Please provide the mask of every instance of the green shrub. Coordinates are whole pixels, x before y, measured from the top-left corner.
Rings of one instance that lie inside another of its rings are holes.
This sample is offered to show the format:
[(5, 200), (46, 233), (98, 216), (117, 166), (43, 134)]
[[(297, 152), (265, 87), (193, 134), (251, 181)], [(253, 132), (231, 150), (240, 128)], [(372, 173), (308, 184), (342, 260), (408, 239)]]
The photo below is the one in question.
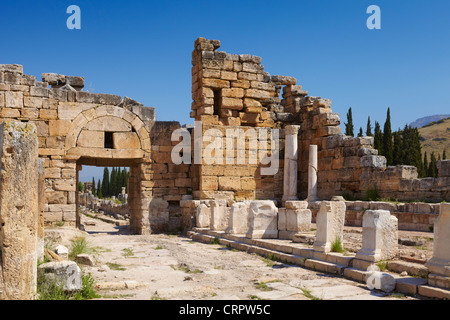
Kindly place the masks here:
[(375, 185), (372, 187), (367, 189), (366, 192), (366, 197), (368, 201), (376, 201), (380, 199), (379, 191), (377, 185)]

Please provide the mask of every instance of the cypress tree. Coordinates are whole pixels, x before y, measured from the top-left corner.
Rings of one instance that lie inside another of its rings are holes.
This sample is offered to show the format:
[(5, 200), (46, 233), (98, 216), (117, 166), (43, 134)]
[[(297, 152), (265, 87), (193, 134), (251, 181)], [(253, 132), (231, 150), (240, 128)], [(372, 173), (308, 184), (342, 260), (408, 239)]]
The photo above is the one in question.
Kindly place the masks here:
[(428, 175), (429, 165), (428, 158), (426, 150), (424, 154), (423, 164), (424, 170), (424, 174), (423, 176), (419, 176), (420, 178), (424, 177)]
[(390, 112), (390, 108), (388, 108), (387, 113), (386, 121), (384, 126), (383, 135), (383, 155), (386, 157), (387, 161), (387, 165), (392, 165), (393, 163), (393, 138), (391, 128)]
[(431, 177), (437, 177), (437, 160), (435, 155), (433, 151), (431, 154), (431, 158), (428, 170), (428, 176)]
[(95, 196), (97, 195), (96, 186), (94, 177), (93, 176), (92, 183), (92, 195)]
[(371, 124), (370, 115), (368, 118), (366, 130), (366, 136), (373, 136)]
[(442, 160), (447, 160), (446, 155), (446, 150), (444, 149), (442, 157)]
[(354, 137), (354, 129), (352, 117), (352, 111), (351, 107), (350, 107), (347, 114), (347, 123), (345, 123), (345, 135), (349, 136)]
[(102, 184), (100, 179), (98, 180), (97, 189), (97, 197), (101, 199), (103, 197), (102, 192)]
[(110, 191), (109, 175), (109, 171), (108, 167), (105, 167), (104, 170), (102, 186), (102, 193), (103, 197), (109, 197), (110, 195)]
[(393, 163), (395, 165), (399, 165), (403, 164), (404, 157), (403, 156), (403, 141), (402, 134), (403, 132), (399, 129), (398, 131), (394, 132), (393, 139), (394, 137), (393, 146), (393, 158), (394, 156)]
[(379, 123), (376, 121), (375, 120), (374, 139), (374, 148), (378, 150), (380, 156), (381, 155), (383, 154), (383, 133), (381, 130)]
[(111, 172), (110, 179), (110, 196), (116, 196), (117, 182), (117, 178), (116, 169), (114, 166)]
[(362, 137), (363, 135), (363, 130), (361, 126), (358, 134), (358, 137)]

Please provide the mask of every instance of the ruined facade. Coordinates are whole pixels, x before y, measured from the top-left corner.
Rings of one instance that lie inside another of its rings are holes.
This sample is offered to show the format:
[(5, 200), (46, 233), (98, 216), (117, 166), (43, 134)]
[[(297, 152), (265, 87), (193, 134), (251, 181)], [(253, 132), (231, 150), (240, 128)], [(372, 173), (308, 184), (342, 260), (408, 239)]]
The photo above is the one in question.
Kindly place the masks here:
[[(334, 197), (345, 194), (362, 199), (368, 190), (376, 187), (382, 197), (407, 201), (414, 200), (450, 201), (450, 160), (438, 161), (438, 178), (418, 179), (416, 167), (407, 166), (386, 167), (386, 159), (373, 148), (373, 137), (349, 137), (341, 134), (339, 115), (331, 111), (331, 100), (309, 95), (293, 77), (268, 74), (259, 57), (246, 54), (239, 55), (218, 51), (220, 41), (198, 38), (192, 54), (192, 103), (190, 116), (195, 120), (194, 128), (184, 128), (177, 122), (156, 121), (154, 108), (146, 107), (130, 98), (107, 94), (96, 94), (83, 91), (84, 78), (47, 73), (42, 74), (42, 81), (24, 73), (21, 65), (0, 65), (0, 157), (1, 161), (0, 184), (0, 299), (30, 298), (34, 295), (35, 263), (43, 248), (44, 225), (62, 221), (75, 225), (79, 224), (78, 203), (84, 198), (77, 195), (78, 173), (84, 165), (130, 167), (130, 174), (127, 199), (131, 231), (138, 234), (146, 234), (179, 230), (187, 231), (198, 227), (226, 233), (244, 234), (251, 239), (268, 238), (291, 239), (299, 232), (309, 231), (312, 220), (319, 224), (316, 251), (327, 257), (331, 240), (341, 236), (344, 224), (362, 226), (365, 211), (389, 210), (393, 223), (387, 229), (394, 240), (397, 227), (428, 229), (438, 223), (439, 242), (436, 247), (436, 258), (431, 262), (436, 282), (448, 284), (448, 274), (442, 271), (448, 264), (448, 250), (442, 249), (448, 237), (441, 234), (448, 220), (448, 205), (382, 203), (358, 201), (349, 203)], [(366, 249), (387, 250), (388, 245), (378, 243), (381, 231), (366, 222), (369, 235), (365, 241)], [(183, 152), (192, 151), (181, 163), (175, 163), (173, 149), (181, 143), (186, 143)], [(17, 255), (22, 263), (13, 263)]]
[[(190, 129), (192, 146), (199, 146), (204, 157), (198, 162), (193, 151), (190, 162), (174, 164), (171, 158), (172, 148), (180, 142), (171, 140), (172, 133), (181, 127), (179, 123), (155, 121), (155, 108), (146, 107), (130, 98), (107, 94), (96, 94), (83, 91), (84, 78), (47, 73), (42, 74), (42, 81), (24, 73), (21, 65), (0, 65), (0, 119), (34, 123), (37, 128), (38, 152), (44, 167), (43, 200), (44, 219), (46, 223), (64, 221), (77, 224), (77, 172), (85, 165), (130, 167), (129, 194), (130, 226), (137, 233), (148, 233), (179, 229), (183, 225), (179, 202), (185, 197), (196, 199), (224, 199), (230, 201), (268, 199), (281, 203), (286, 200), (307, 199), (308, 193), (309, 149), (317, 145), (317, 199), (329, 199), (335, 195), (349, 194), (355, 197), (363, 197), (368, 189), (377, 186), (380, 196), (402, 200), (449, 200), (450, 170), (449, 161), (439, 161), (439, 178), (418, 179), (416, 168), (409, 166), (386, 167), (385, 159), (373, 148), (373, 137), (348, 137), (341, 134), (339, 115), (332, 112), (330, 100), (309, 95), (293, 77), (269, 74), (265, 70), (260, 57), (246, 54), (230, 54), (219, 50), (220, 41), (200, 38), (195, 41), (192, 57), (192, 96), (191, 117), (200, 125)], [(219, 163), (205, 157), (210, 142), (222, 138), (222, 147), (230, 142), (226, 134), (227, 130), (246, 133), (250, 127), (253, 135), (245, 135), (241, 146), (232, 139), (233, 152), (219, 155), (224, 161)], [(263, 163), (257, 143), (263, 141), (264, 133), (268, 142), (266, 155), (279, 160), (274, 174), (262, 174), (262, 168), (270, 167), (271, 163)], [(233, 159), (242, 150), (246, 160), (241, 164)], [(295, 140), (295, 158), (288, 154)], [(278, 129), (277, 145), (272, 145), (275, 138), (273, 129)], [(199, 145), (194, 134), (195, 129), (203, 142)], [(255, 162), (249, 163), (250, 155), (255, 155)], [(288, 184), (292, 194), (285, 194)]]

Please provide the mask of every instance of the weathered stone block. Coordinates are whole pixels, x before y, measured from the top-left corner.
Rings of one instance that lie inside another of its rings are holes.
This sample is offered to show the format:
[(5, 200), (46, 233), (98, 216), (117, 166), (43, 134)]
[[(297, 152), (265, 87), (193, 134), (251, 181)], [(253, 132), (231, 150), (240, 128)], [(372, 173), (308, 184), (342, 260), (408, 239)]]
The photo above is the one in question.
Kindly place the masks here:
[[(433, 256), (426, 264), (431, 273), (439, 275), (446, 277), (450, 277), (450, 245), (449, 247), (450, 239), (450, 203), (440, 203), (440, 212), (439, 216), (436, 220), (434, 226)], [(450, 280), (448, 284), (450, 288)]]
[(77, 142), (77, 146), (81, 147), (98, 148), (104, 148), (105, 144), (105, 143), (104, 139), (105, 135), (103, 131), (98, 131), (82, 130), (78, 138)]
[(0, 124), (0, 158), (1, 162), (0, 179), (0, 219), (1, 223), (0, 234), (2, 259), (0, 259), (3, 284), (3, 289), (0, 293), (0, 299), (19, 300), (28, 300), (32, 299), (36, 291), (37, 236), (39, 208), (38, 197), (38, 142), (35, 124), (10, 121), (6, 121)]
[(269, 200), (256, 200), (250, 202), (248, 220), (248, 230), (246, 234), (247, 238), (278, 238), (278, 223), (277, 219), (278, 209), (275, 205), (273, 201)]
[(38, 272), (42, 272), (46, 282), (50, 285), (56, 281), (62, 284), (64, 290), (69, 291), (77, 291), (81, 289), (82, 285), (82, 279), (81, 281), (82, 272), (76, 263), (72, 261), (61, 261), (57, 262), (50, 262), (42, 264), (38, 267)]
[(388, 260), (394, 258), (398, 251), (398, 221), (396, 217), (391, 215), (389, 211), (385, 210), (366, 210), (363, 217), (363, 240), (362, 249), (356, 254), (356, 258), (361, 260), (375, 262), (382, 260)]
[(137, 149), (141, 148), (140, 140), (135, 132), (122, 132), (116, 133), (117, 132), (113, 133), (113, 148), (116, 149)]
[(343, 238), (343, 231), (345, 219), (346, 206), (344, 201), (322, 201), (316, 219), (317, 230), (316, 231), (316, 239), (314, 243), (314, 250), (327, 253), (331, 251), (332, 245), (335, 241), (340, 241), (342, 244)]
[(385, 157), (383, 156), (368, 155), (360, 158), (360, 167), (365, 168), (363, 167), (378, 168), (386, 168), (386, 166), (387, 162)]

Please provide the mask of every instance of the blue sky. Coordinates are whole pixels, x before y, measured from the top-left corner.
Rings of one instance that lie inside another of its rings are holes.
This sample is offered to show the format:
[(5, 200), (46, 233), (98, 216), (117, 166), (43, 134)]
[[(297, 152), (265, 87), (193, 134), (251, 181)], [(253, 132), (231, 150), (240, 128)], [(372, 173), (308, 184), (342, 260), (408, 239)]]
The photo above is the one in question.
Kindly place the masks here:
[[(293, 76), (311, 95), (331, 99), (333, 111), (339, 113), (343, 124), (348, 107), (352, 107), (356, 132), (361, 125), (364, 130), (368, 116), (384, 125), (387, 107), (391, 108), (392, 126), (394, 130), (423, 116), (450, 113), (450, 28), (449, 24), (450, 2), (445, 0), (417, 1), (384, 0), (300, 1), (111, 1), (83, 1), (79, 0), (63, 1), (2, 1), (0, 5), (0, 27), (2, 34), (0, 49), (0, 63), (15, 63), (24, 65), (24, 73), (39, 76), (45, 72), (84, 76), (87, 90), (99, 93), (108, 93), (131, 97), (147, 106), (155, 106), (157, 120), (193, 123), (189, 116), (191, 100), (191, 55), (195, 38), (202, 37), (221, 40), (221, 50), (231, 53), (260, 55), (266, 71), (273, 75), (279, 74)], [(381, 8), (381, 30), (370, 30), (366, 27), (367, 7), (373, 3)], [(67, 7), (74, 4), (81, 8), (81, 30), (70, 30), (66, 28)]]

